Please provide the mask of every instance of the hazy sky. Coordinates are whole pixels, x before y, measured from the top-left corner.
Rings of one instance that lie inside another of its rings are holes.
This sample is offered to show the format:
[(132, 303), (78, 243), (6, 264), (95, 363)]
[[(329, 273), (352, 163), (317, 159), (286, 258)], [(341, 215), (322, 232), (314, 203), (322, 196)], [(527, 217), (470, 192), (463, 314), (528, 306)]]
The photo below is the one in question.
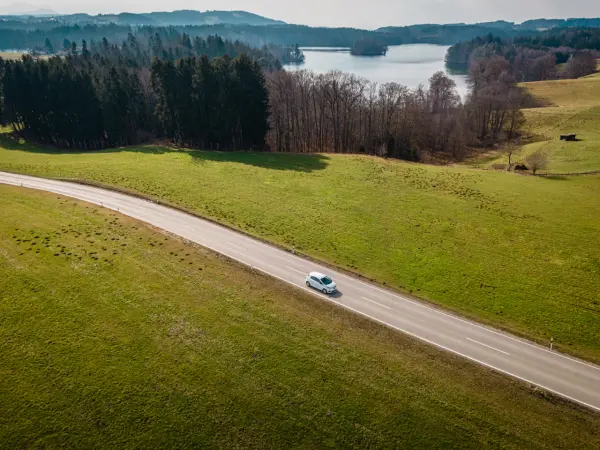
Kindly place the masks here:
[[(292, 23), (326, 26), (346, 26), (372, 28), (389, 25), (402, 25), (420, 23), (443, 23), (489, 21), (501, 19), (520, 22), (532, 18), (600, 17), (600, 0), (369, 0), (365, 1), (331, 0), (207, 0), (200, 1), (194, 0), (90, 0), (83, 2), (76, 0), (25, 0), (21, 2), (17, 1), (23, 5), (48, 8), (61, 13), (84, 12), (93, 13), (144, 12), (180, 9), (211, 10), (244, 10)], [(9, 4), (11, 0), (0, 0), (0, 4)]]

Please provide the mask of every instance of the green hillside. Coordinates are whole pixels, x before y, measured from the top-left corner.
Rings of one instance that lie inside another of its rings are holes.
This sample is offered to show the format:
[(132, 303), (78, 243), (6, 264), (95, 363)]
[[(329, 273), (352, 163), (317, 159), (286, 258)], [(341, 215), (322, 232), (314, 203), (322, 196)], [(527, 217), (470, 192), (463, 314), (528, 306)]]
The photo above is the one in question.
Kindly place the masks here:
[(359, 273), (477, 319), (546, 343), (553, 337), (559, 348), (600, 362), (600, 276), (600, 249), (594, 243), (600, 239), (600, 177), (578, 177), (559, 180), (461, 168), (435, 167), (361, 156), (272, 154), (240, 152), (177, 151), (162, 146), (75, 153), (53, 151), (7, 141), (0, 151), (0, 169), (50, 177), (85, 180), (138, 192), (184, 208), (259, 237)]
[(261, 275), (255, 274), (206, 250), (185, 243), (108, 210), (55, 195), (0, 185), (0, 356), (0, 448), (323, 448), (426, 448), (451, 446), (457, 448), (597, 448), (600, 444), (600, 416), (533, 392), (526, 386), (420, 343)]
[[(537, 135), (536, 142), (524, 146), (516, 157), (518, 161), (524, 161), (527, 155), (537, 150), (543, 150), (549, 157), (548, 167), (542, 172), (557, 173), (573, 173), (595, 171), (600, 171), (600, 73), (576, 80), (565, 80), (525, 83), (524, 85), (545, 107), (529, 109), (525, 111), (527, 132)], [(507, 156), (492, 154), (474, 163), (486, 166), (498, 163), (507, 163)], [(559, 141), (560, 134), (576, 133), (579, 140), (575, 142)]]

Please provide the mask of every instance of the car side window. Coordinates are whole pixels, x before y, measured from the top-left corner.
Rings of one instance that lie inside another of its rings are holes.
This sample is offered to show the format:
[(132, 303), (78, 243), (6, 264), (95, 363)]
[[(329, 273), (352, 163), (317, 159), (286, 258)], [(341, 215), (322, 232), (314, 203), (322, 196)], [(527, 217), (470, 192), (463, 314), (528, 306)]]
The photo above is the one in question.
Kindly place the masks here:
[(320, 280), (314, 276), (311, 277), (312, 280), (317, 282), (320, 283)]

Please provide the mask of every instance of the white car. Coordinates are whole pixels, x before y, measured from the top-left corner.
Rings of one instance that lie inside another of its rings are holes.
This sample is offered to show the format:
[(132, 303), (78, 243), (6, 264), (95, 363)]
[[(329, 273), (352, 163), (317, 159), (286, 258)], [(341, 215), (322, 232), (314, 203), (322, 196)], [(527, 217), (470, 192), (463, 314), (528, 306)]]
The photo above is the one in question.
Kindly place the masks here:
[(325, 294), (334, 294), (337, 290), (337, 286), (335, 282), (329, 277), (321, 273), (316, 272), (312, 272), (307, 275), (306, 281), (306, 285), (322, 292)]

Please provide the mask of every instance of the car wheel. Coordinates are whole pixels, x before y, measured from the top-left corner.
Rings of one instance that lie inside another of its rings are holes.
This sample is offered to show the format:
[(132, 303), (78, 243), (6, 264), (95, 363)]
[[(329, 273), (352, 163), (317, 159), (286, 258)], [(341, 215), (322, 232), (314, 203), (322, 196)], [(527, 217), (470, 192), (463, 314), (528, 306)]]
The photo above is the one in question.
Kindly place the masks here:
[(325, 289), (324, 289), (321, 291), (325, 294), (327, 294), (327, 290)]
[(306, 281), (306, 286), (310, 288), (311, 286), (310, 282)]

